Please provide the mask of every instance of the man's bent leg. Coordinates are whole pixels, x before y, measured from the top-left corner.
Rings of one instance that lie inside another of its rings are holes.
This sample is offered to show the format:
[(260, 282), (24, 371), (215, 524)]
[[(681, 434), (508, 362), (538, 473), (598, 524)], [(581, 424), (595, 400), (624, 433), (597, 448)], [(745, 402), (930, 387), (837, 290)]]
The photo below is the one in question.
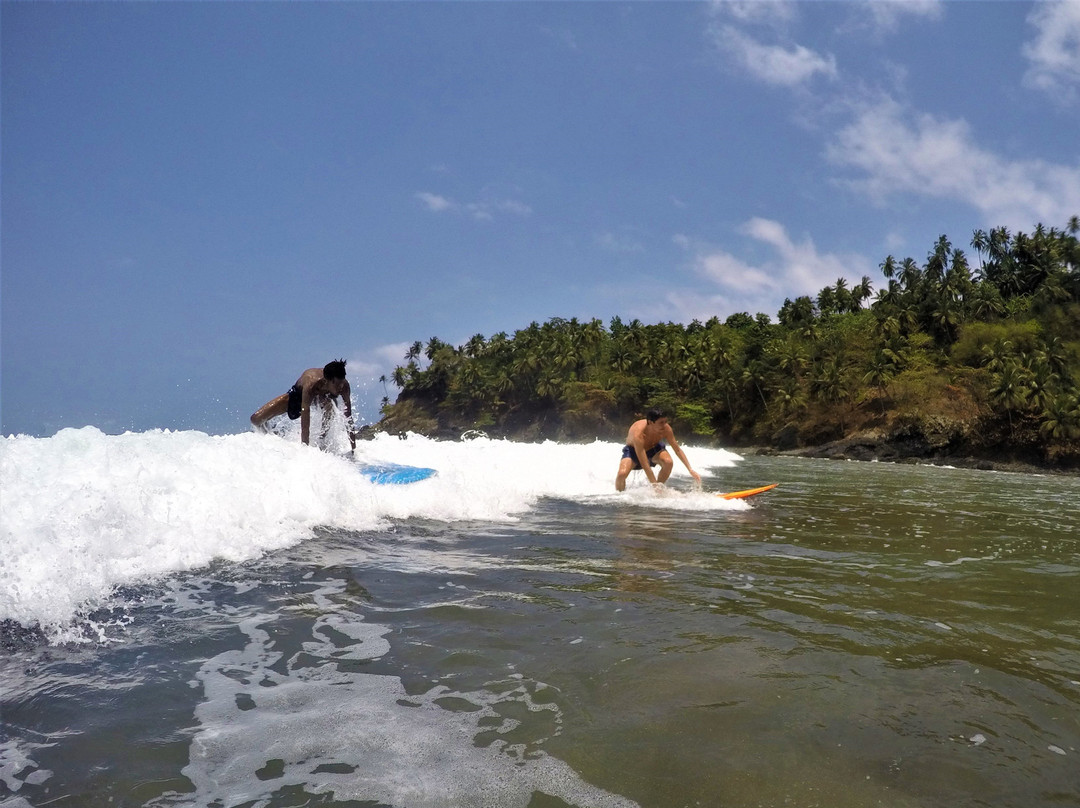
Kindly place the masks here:
[(668, 452), (665, 450), (656, 454), (653, 459), (657, 461), (661, 468), (656, 480), (660, 483), (665, 483), (669, 477), (673, 469), (673, 460)]
[(634, 469), (634, 462), (628, 458), (623, 458), (620, 463), (615, 483), (616, 490), (622, 492), (625, 488), (626, 480), (629, 474)]
[(257, 429), (265, 431), (265, 422), (272, 418), (286, 413), (288, 405), (288, 394), (284, 394), (273, 399), (265, 404), (250, 417), (251, 424)]

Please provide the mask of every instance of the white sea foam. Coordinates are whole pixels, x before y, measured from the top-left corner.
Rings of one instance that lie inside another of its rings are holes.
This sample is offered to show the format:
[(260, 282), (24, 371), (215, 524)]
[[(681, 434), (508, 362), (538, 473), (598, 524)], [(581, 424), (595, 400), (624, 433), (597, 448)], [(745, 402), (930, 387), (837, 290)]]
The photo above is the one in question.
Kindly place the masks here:
[[(513, 676), (504, 682), (490, 682), (480, 691), (458, 692), (441, 685), (424, 694), (409, 695), (398, 677), (357, 672), (334, 664), (337, 660), (370, 658), (384, 653), (384, 628), (366, 623), (355, 614), (337, 613), (332, 624), (347, 640), (332, 642), (318, 629), (329, 620), (318, 620), (304, 649), (308, 659), (290, 658), (277, 648), (267, 628), (280, 617), (263, 613), (241, 622), (240, 629), (249, 637), (246, 646), (207, 660), (197, 675), (206, 699), (194, 711), (199, 725), (193, 736), (184, 774), (194, 786), (194, 793), (164, 795), (149, 806), (271, 804), (274, 793), (290, 787), (333, 796), (338, 801), (357, 800), (429, 808), (450, 805), (526, 808), (538, 791), (583, 808), (634, 808), (635, 802), (587, 783), (565, 763), (540, 750), (547, 737), (561, 733), (562, 713), (556, 703), (532, 698), (544, 685)], [(523, 742), (511, 743), (509, 739), (521, 722), (503, 716), (498, 708), (507, 705), (547, 715)]]
[[(319, 526), (361, 531), (386, 529), (396, 520), (419, 518), (448, 521), (511, 521), (545, 497), (676, 510), (731, 509), (745, 507), (707, 494), (668, 489), (658, 496), (638, 471), (620, 498), (612, 492), (620, 448), (612, 443), (568, 444), (526, 444), (482, 438), (464, 442), (382, 436), (357, 446), (356, 461), (427, 466), (439, 471), (435, 478), (405, 486), (375, 485), (358, 473), (353, 460), (269, 435), (210, 436), (199, 432), (152, 431), (111, 436), (88, 427), (64, 430), (49, 438), (17, 436), (0, 439), (0, 617), (27, 625), (58, 626), (105, 599), (116, 586), (146, 582), (169, 573), (197, 568), (216, 560), (243, 561), (303, 541)], [(739, 456), (719, 449), (690, 448), (691, 460), (708, 481), (708, 469), (734, 465)], [(686, 472), (677, 463), (672, 482), (687, 483)]]

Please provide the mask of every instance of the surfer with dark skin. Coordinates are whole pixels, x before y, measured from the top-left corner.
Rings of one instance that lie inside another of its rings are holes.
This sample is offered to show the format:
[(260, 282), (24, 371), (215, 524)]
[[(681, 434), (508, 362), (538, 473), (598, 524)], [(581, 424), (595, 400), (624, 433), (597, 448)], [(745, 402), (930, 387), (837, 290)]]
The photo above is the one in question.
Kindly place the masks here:
[(312, 368), (304, 371), (290, 391), (269, 401), (253, 414), (250, 419), (256, 429), (266, 431), (265, 423), (274, 417), (287, 414), (291, 420), (301, 419), (301, 439), (304, 444), (310, 444), (310, 425), (312, 404), (321, 407), (323, 415), (322, 436), (327, 433), (333, 412), (333, 400), (340, 396), (343, 400), (345, 416), (349, 425), (349, 437), (351, 448), (355, 450), (356, 433), (352, 430), (351, 389), (346, 377), (344, 360), (336, 360), (321, 368)]
[[(700, 476), (693, 468), (676, 440), (666, 415), (660, 409), (651, 409), (646, 414), (646, 418), (636, 421), (630, 426), (615, 482), (616, 491), (623, 491), (630, 472), (636, 469), (643, 469), (647, 477), (654, 486), (664, 484), (673, 470), (673, 460), (666, 447), (671, 447), (697, 483), (701, 482)], [(658, 476), (654, 474), (652, 467), (659, 463), (660, 471)]]

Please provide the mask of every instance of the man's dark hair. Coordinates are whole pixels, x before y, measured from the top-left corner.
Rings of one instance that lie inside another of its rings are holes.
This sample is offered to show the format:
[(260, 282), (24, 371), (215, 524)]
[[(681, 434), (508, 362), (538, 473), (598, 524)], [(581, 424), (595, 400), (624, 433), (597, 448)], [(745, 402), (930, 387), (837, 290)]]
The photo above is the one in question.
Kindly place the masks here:
[(661, 418), (667, 417), (663, 409), (657, 407), (649, 409), (646, 413), (646, 420), (653, 423)]
[(326, 364), (323, 370), (325, 380), (346, 379), (346, 360), (339, 359)]

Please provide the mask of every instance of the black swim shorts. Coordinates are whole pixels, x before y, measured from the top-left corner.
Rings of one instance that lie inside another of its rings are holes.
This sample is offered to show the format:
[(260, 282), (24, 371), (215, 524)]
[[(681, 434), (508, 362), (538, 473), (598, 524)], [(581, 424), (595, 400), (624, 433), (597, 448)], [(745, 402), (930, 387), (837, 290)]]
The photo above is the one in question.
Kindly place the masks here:
[(302, 407), (302, 401), (303, 391), (300, 385), (296, 384), (288, 391), (288, 399), (287, 412), (289, 419), (294, 420), (300, 418)]
[[(641, 468), (635, 448), (630, 444), (623, 446), (622, 454), (622, 458), (630, 458), (633, 462), (633, 466), (636, 470)], [(646, 451), (646, 456), (649, 461), (651, 466), (657, 465), (653, 458), (657, 454), (665, 450), (667, 445), (661, 441)]]

